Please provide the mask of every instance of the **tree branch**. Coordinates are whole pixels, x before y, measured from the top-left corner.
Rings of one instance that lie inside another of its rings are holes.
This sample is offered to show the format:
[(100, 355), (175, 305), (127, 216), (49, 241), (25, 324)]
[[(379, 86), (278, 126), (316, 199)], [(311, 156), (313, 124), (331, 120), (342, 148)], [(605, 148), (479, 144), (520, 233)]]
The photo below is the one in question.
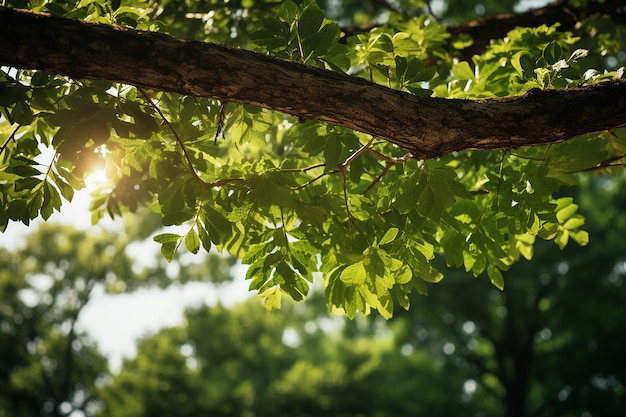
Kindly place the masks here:
[[(620, 14), (619, 9), (624, 7), (623, 0), (607, 0), (602, 3), (593, 0), (581, 8), (572, 8), (565, 2), (561, 0), (540, 8), (520, 13), (507, 13), (490, 16), (448, 26), (447, 31), (451, 36), (449, 40), (454, 41), (458, 35), (469, 35), (473, 40), (473, 44), (459, 51), (459, 60), (470, 61), (473, 55), (483, 53), (493, 39), (500, 39), (516, 27), (537, 27), (544, 24), (550, 26), (556, 23), (560, 23), (559, 30), (566, 31), (574, 30), (577, 23), (587, 17), (597, 13), (604, 13), (615, 17)], [(348, 37), (367, 32), (381, 25), (377, 23), (367, 23), (362, 25), (342, 27), (343, 35), (340, 42), (346, 43)]]
[(360, 131), (386, 140), (409, 150), (414, 158), (426, 159), (465, 149), (507, 149), (560, 142), (586, 133), (626, 126), (626, 82), (608, 82), (590, 87), (543, 91), (535, 90), (524, 96), (472, 101), (424, 97), (419, 97), (370, 83), (362, 79), (223, 45), (184, 40), (158, 33), (142, 32), (105, 25), (95, 24), (4, 8), (0, 8), (0, 44), (12, 46), (0, 48), (0, 65), (22, 68), (43, 70), (75, 78), (106, 79), (139, 86), (201, 97), (210, 97), (229, 102), (246, 103), (308, 119), (314, 119)]
[(560, 0), (541, 8), (521, 13), (509, 13), (486, 17), (459, 24), (449, 26), (448, 31), (453, 38), (461, 34), (470, 35), (474, 41), (472, 45), (462, 50), (461, 60), (470, 60), (473, 55), (483, 53), (491, 40), (505, 37), (507, 33), (517, 27), (537, 27), (544, 24), (550, 26), (556, 23), (560, 23), (559, 30), (570, 31), (574, 29), (576, 24), (586, 17), (596, 13), (605, 13), (616, 15), (619, 8), (624, 6), (623, 0), (607, 0), (601, 3), (597, 1), (591, 1), (583, 7), (574, 9), (569, 6), (565, 1)]

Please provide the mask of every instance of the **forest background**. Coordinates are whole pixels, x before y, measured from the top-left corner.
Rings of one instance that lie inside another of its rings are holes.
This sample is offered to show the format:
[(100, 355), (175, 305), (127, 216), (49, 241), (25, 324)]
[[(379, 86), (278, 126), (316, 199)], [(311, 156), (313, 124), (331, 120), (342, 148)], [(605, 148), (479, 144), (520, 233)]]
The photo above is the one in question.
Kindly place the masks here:
[[(329, 313), (322, 288), (314, 289), (303, 303), (284, 302), (281, 309), (268, 314), (257, 298), (233, 305), (196, 305), (186, 310), (183, 324), (145, 334), (137, 343), (137, 353), (112, 370), (89, 333), (76, 325), (96, 292), (129, 293), (139, 289), (208, 282), (204, 290), (221, 291), (233, 280), (244, 280), (233, 270), (235, 259), (212, 252), (194, 257), (180, 256), (169, 264), (155, 254), (139, 262), (130, 249), (135, 242), (150, 241), (162, 223), (160, 217), (143, 211), (125, 217), (124, 225), (86, 231), (55, 223), (38, 224), (22, 245), (13, 245), (4, 234), (0, 260), (0, 416), (46, 415), (53, 416), (245, 415), (336, 416), (448, 415), (567, 416), (619, 415), (626, 409), (624, 386), (626, 367), (621, 352), (624, 338), (626, 253), (622, 237), (626, 231), (624, 177), (619, 164), (617, 170), (597, 169), (577, 175), (578, 187), (562, 188), (554, 197), (573, 195), (592, 243), (584, 248), (568, 245), (562, 249), (550, 242), (537, 241), (531, 261), (523, 260), (504, 272), (507, 287), (503, 293), (486, 280), (447, 266), (443, 256), (432, 261), (447, 277), (436, 285), (427, 284), (429, 295), (411, 294), (411, 310), (397, 310), (389, 321), (376, 314), (351, 320)], [(422, 4), (419, 13), (432, 13), (448, 24), (513, 10), (516, 2), (485, 1), (471, 7), (459, 0), (443, 3)], [(392, 2), (344, 2), (341, 11), (355, 28), (393, 13)], [(609, 69), (620, 68), (626, 57), (620, 46), (601, 62)], [(339, 10), (336, 2), (320, 3), (329, 15)], [(615, 32), (610, 39), (622, 44), (624, 32)], [(162, 2), (175, 8), (177, 2)]]

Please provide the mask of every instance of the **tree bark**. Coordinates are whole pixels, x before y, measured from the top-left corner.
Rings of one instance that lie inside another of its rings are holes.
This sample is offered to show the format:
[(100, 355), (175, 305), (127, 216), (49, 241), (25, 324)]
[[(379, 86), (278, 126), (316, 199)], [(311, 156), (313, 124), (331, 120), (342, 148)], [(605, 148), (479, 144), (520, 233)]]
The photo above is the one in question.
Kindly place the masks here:
[(593, 86), (563, 90), (535, 90), (523, 96), (482, 100), (465, 100), (419, 97), (370, 83), (362, 79), (248, 51), (215, 44), (185, 40), (157, 33), (143, 32), (111, 26), (95, 24), (4, 8), (0, 10), (0, 64), (18, 68), (42, 70), (75, 78), (104, 79), (165, 91), (255, 105), (307, 119), (314, 119), (360, 131), (389, 141), (410, 151), (415, 158), (427, 159), (466, 149), (507, 149), (560, 142), (586, 133), (626, 126), (626, 82), (608, 82)]
[(500, 39), (506, 36), (508, 32), (517, 27), (537, 27), (544, 24), (550, 26), (558, 22), (560, 31), (569, 31), (574, 30), (576, 25), (585, 18), (596, 13), (605, 13), (615, 17), (619, 16), (618, 9), (624, 6), (624, 0), (605, 0), (604, 2), (592, 1), (580, 8), (571, 8), (567, 1), (560, 0), (552, 4), (533, 10), (521, 13), (509, 13), (486, 17), (459, 24), (449, 26), (448, 31), (454, 40), (460, 34), (469, 35), (473, 40), (472, 45), (460, 51), (459, 59), (469, 61), (473, 55), (482, 53), (493, 39)]

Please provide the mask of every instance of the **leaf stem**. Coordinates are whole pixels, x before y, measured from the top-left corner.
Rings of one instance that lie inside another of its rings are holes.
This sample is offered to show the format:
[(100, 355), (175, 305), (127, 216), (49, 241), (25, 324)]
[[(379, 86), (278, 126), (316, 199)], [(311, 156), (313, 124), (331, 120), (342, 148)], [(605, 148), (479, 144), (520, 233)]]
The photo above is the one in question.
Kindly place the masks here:
[(305, 188), (314, 182), (322, 178), (327, 175), (341, 172), (343, 172), (338, 169), (336, 170), (331, 170), (323, 173), (312, 179), (301, 185), (291, 189), (295, 190), (300, 190)]
[[(626, 155), (621, 155), (617, 155), (613, 157), (607, 159), (601, 162), (594, 166), (575, 171), (571, 171), (568, 173), (573, 173), (590, 172), (606, 168), (615, 167), (624, 167), (624, 162), (622, 159), (626, 157)], [(619, 161), (622, 160), (621, 162), (613, 164), (613, 162)]]
[(344, 163), (340, 165), (340, 170), (345, 168), (350, 165), (351, 162), (355, 159), (362, 153), (369, 149), (370, 145), (373, 143), (374, 139), (375, 138), (371, 138), (368, 142), (348, 157)]
[(225, 112), (225, 108), (228, 103), (224, 101), (223, 100), (220, 104), (220, 109), (218, 114), (217, 123), (217, 127), (214, 139), (214, 144), (217, 144), (218, 137), (221, 136), (223, 140), (225, 138), (223, 130), (224, 126)]
[(220, 179), (212, 182), (207, 183), (201, 180), (203, 184), (204, 185), (208, 187), (217, 187), (225, 185), (229, 183), (244, 181), (244, 179), (242, 178), (228, 178), (224, 179)]
[(147, 102), (155, 109), (171, 132), (172, 132), (176, 140), (179, 145), (188, 165), (188, 169), (196, 181), (200, 183), (203, 186), (207, 186), (208, 184), (200, 178), (193, 167), (193, 163), (182, 140), (179, 135), (165, 116), (161, 110), (147, 95), (142, 88), (137, 86), (136, 88)]
[(384, 176), (390, 169), (393, 165), (398, 164), (404, 164), (411, 156), (410, 152), (406, 154), (401, 157), (390, 157), (383, 154), (371, 148), (369, 148), (366, 150), (381, 159), (385, 162), (385, 167), (383, 170), (366, 189), (363, 194), (365, 194), (371, 190)]
[(14, 140), (17, 132), (21, 126), (18, 124), (11, 134), (10, 134), (6, 140), (2, 145), (0, 148), (0, 155), (2, 154), (8, 145), (8, 144), (12, 139)]
[(319, 163), (307, 167), (299, 168), (280, 169), (279, 172), (287, 173), (294, 172), (306, 172), (313, 169), (318, 168), (324, 167), (327, 165), (324, 163)]

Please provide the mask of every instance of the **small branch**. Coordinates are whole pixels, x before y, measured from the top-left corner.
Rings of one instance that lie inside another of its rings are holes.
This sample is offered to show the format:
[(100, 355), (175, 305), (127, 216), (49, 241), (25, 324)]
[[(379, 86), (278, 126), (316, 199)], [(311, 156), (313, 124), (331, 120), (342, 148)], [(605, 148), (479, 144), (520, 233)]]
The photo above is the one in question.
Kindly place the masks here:
[(280, 169), (279, 172), (289, 173), (292, 172), (307, 172), (310, 170), (318, 168), (324, 167), (327, 165), (324, 163), (319, 163), (308, 167), (300, 168), (298, 168)]
[(378, 4), (385, 9), (391, 12), (392, 12), (396, 13), (400, 11), (395, 8), (385, 0), (377, 0), (373, 1), (377, 4)]
[(347, 168), (351, 163), (354, 159), (355, 159), (362, 153), (369, 149), (375, 138), (371, 138), (368, 142), (348, 157), (344, 163), (340, 165), (340, 170)]
[[(504, 165), (504, 161), (506, 154), (504, 150), (502, 153), (501, 151), (501, 159), (499, 165), (497, 177), (498, 177), (498, 182), (496, 186), (495, 195), (495, 200), (496, 204), (500, 210), (508, 209), (510, 207), (500, 208), (499, 205), (499, 201), (498, 201), (500, 190), (502, 183), (502, 174)], [(479, 218), (479, 222), (481, 221), (484, 214), (486, 213), (487, 207), (485, 207)]]
[(352, 228), (359, 229), (354, 221), (354, 218), (350, 210), (347, 191), (347, 180), (346, 175), (347, 169), (352, 162), (360, 155), (364, 152), (369, 149), (375, 138), (371, 138), (367, 143), (357, 150), (346, 159), (346, 161), (338, 166), (338, 171), (341, 173), (343, 182), (343, 192), (346, 209), (349, 221), (351, 225), (350, 232), (352, 236)]
[(141, 87), (136, 87), (147, 103), (155, 109), (174, 136), (177, 142), (186, 161), (190, 172), (197, 182), (204, 186), (208, 185), (198, 176), (198, 175), (195, 171), (193, 164), (184, 144), (184, 143), (176, 131), (165, 116), (161, 110), (148, 96)]
[[(626, 155), (618, 155), (611, 158), (607, 159), (592, 167), (587, 168), (580, 170), (568, 172), (571, 173), (575, 173), (590, 172), (613, 167), (624, 167), (625, 164), (623, 160), (626, 156)], [(615, 161), (621, 161), (621, 162), (614, 164)]]
[(293, 188), (291, 189), (296, 190), (300, 190), (305, 188), (310, 185), (314, 182), (322, 178), (327, 175), (333, 174), (341, 172), (341, 171), (337, 169), (338, 170), (331, 170), (323, 173), (310, 180), (303, 184)]
[(0, 155), (2, 154), (8, 145), (11, 140), (15, 140), (15, 136), (17, 132), (21, 126), (19, 125), (15, 127), (15, 128), (5, 141), (0, 148)]
[(346, 210), (348, 216), (348, 220), (351, 226), (350, 228), (350, 232), (351, 238), (353, 233), (353, 228), (357, 228), (356, 227), (352, 213), (351, 213), (349, 204), (347, 191), (346, 166), (340, 166), (339, 172), (341, 173), (342, 177), (343, 193)]
[(427, 0), (426, 3), (428, 13), (437, 21), (441, 20), (440, 19), (433, 11), (431, 5), (431, 1), (429, 0)]
[(237, 182), (241, 182), (246, 181), (242, 178), (225, 178), (227, 179), (222, 179), (207, 183), (201, 180), (203, 185), (207, 186), (208, 187), (218, 187), (231, 183)]
[(374, 180), (367, 188), (364, 192), (364, 194), (368, 193), (377, 183), (379, 183), (384, 176), (390, 169), (390, 168), (396, 164), (403, 164), (411, 158), (411, 154), (408, 153), (401, 157), (389, 157), (373, 149), (369, 148), (368, 151), (384, 161), (385, 163), (385, 167), (383, 170)]
[(225, 114), (225, 108), (228, 103), (224, 101), (223, 100), (220, 104), (220, 109), (218, 114), (217, 123), (217, 127), (214, 140), (214, 144), (217, 144), (217, 140), (221, 134), (222, 139), (224, 139), (225, 138), (223, 130), (224, 126)]

